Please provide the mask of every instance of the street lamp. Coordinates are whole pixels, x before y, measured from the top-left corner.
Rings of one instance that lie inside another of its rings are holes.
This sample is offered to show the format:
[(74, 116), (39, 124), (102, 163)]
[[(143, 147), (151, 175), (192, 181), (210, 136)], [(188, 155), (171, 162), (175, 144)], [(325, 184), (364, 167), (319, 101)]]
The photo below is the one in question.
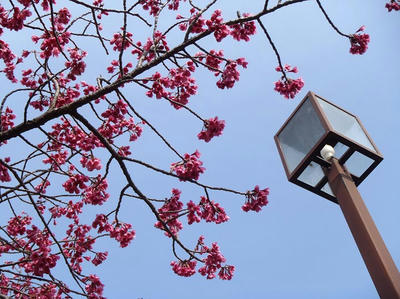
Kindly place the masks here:
[(335, 203), (339, 204), (380, 297), (389, 299), (400, 298), (400, 275), (356, 187), (373, 171), (373, 170), (383, 159), (381, 154), (356, 116), (335, 105), (312, 92), (309, 92), (274, 137), (288, 180)]

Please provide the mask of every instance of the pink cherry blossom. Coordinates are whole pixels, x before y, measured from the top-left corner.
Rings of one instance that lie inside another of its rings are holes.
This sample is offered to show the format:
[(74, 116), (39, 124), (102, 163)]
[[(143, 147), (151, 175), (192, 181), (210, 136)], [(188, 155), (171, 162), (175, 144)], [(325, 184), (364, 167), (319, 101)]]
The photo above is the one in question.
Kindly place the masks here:
[[(178, 232), (183, 228), (182, 223), (178, 219), (179, 213), (182, 210), (183, 204), (180, 200), (181, 191), (177, 189), (172, 189), (172, 196), (166, 200), (162, 207), (158, 209), (159, 215), (161, 219), (165, 222), (172, 234), (176, 236)], [(165, 230), (163, 225), (159, 220), (154, 226), (160, 229)], [(168, 231), (164, 234), (169, 237), (171, 236)]]
[(192, 154), (191, 155), (186, 153), (184, 156), (184, 161), (173, 163), (171, 165), (171, 171), (176, 173), (176, 174), (179, 178), (181, 181), (194, 180), (198, 180), (200, 174), (204, 172), (206, 168), (202, 167), (203, 163), (199, 160), (198, 159), (200, 158), (200, 154), (197, 150)]
[(213, 222), (217, 224), (219, 224), (225, 222), (229, 220), (229, 218), (226, 214), (225, 211), (219, 204), (209, 200), (206, 197), (202, 196), (199, 205), (201, 212), (200, 214), (202, 219), (203, 219), (207, 222)]
[(205, 142), (209, 142), (213, 137), (221, 135), (223, 130), (225, 126), (225, 121), (223, 120), (218, 120), (218, 117), (214, 117), (204, 121), (204, 126), (202, 131), (197, 135), (200, 140), (204, 140)]
[(195, 269), (197, 262), (193, 260), (186, 260), (184, 261), (177, 261), (179, 262), (172, 261), (171, 263), (172, 269), (177, 275), (187, 277), (194, 275), (196, 273)]
[(304, 82), (302, 78), (294, 79), (289, 79), (289, 77), (286, 81), (286, 79), (282, 79), (278, 81), (275, 82), (275, 87), (274, 89), (286, 98), (289, 99), (289, 98), (293, 99), (300, 91), (304, 85)]
[[(230, 34), (234, 39), (238, 41), (243, 40), (248, 41), (250, 40), (249, 36), (256, 34), (256, 29), (255, 22), (253, 21), (248, 21), (250, 22), (239, 23), (231, 25), (230, 26), (231, 30)], [(251, 14), (245, 13), (244, 12), (243, 17), (247, 17)]]
[(264, 189), (260, 190), (258, 184), (252, 191), (248, 191), (247, 195), (246, 193), (246, 199), (247, 197), (246, 203), (242, 206), (242, 210), (246, 212), (251, 211), (249, 210), (257, 212), (261, 211), (262, 207), (267, 205), (268, 204), (268, 200), (267, 198), (269, 194), (269, 188)]
[(74, 193), (76, 194), (80, 194), (81, 192), (87, 188), (88, 187), (84, 184), (90, 180), (87, 176), (80, 174), (74, 174), (76, 175), (71, 175), (69, 179), (65, 182), (62, 185), (66, 191), (72, 194)]
[(223, 24), (222, 11), (220, 10), (215, 10), (210, 19), (206, 21), (206, 26), (207, 24), (208, 29), (214, 31), (214, 36), (217, 42), (218, 42), (222, 41), (225, 37), (229, 35), (230, 33), (229, 27), (227, 25)]
[(100, 205), (104, 203), (109, 199), (110, 195), (107, 191), (108, 185), (107, 181), (104, 177), (103, 180), (99, 174), (96, 179), (93, 181), (92, 185), (89, 186), (85, 189), (83, 201), (85, 204)]
[(386, 3), (385, 7), (388, 9), (388, 13), (389, 12), (393, 11), (391, 10), (398, 11), (400, 10), (400, 2), (397, 0), (391, 0), (390, 2)]
[(368, 34), (355, 34), (350, 37), (351, 46), (350, 51), (351, 54), (357, 54), (361, 55), (365, 53), (368, 48), (368, 44), (370, 40), (370, 38)]
[(7, 167), (2, 164), (3, 163), (8, 163), (10, 160), (10, 158), (8, 157), (4, 159), (4, 162), (3, 160), (1, 164), (0, 162), (0, 181), (3, 182), (10, 182), (11, 180), (11, 178), (8, 171)]
[(199, 205), (197, 205), (192, 201), (190, 200), (187, 204), (187, 208), (188, 212), (187, 216), (188, 220), (188, 224), (190, 225), (196, 222), (200, 222), (201, 218), (200, 217), (202, 213), (201, 214), (201, 209)]
[(198, 271), (201, 275), (206, 276), (207, 279), (211, 279), (215, 278), (215, 274), (222, 266), (221, 264), (225, 262), (226, 260), (219, 250), (219, 245), (218, 247), (217, 243), (212, 243), (212, 247), (211, 248), (207, 250), (207, 256), (204, 260), (205, 265), (198, 270)]
[(96, 253), (95, 257), (92, 261), (92, 263), (96, 266), (97, 266), (104, 262), (106, 259), (108, 255), (108, 254), (107, 250), (106, 252), (100, 252)]
[(231, 280), (233, 276), (233, 273), (235, 269), (235, 267), (231, 265), (227, 265), (222, 267), (221, 268), (218, 274), (219, 278), (223, 280)]

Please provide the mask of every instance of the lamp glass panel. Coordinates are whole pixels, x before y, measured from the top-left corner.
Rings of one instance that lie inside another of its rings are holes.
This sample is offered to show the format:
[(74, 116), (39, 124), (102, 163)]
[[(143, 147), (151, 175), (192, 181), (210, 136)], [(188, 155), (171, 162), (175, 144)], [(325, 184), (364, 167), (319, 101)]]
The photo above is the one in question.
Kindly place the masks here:
[(338, 132), (350, 139), (360, 144), (374, 152), (376, 152), (374, 148), (368, 138), (366, 134), (355, 117), (349, 114), (333, 105), (318, 97), (317, 98), (318, 102), (321, 106), (333, 128)]
[(338, 159), (340, 159), (343, 155), (349, 148), (349, 147), (339, 142), (334, 146), (335, 154), (334, 156)]
[(322, 137), (325, 132), (324, 128), (313, 106), (308, 98), (304, 102), (294, 115), (285, 126), (278, 136), (279, 143), (285, 159), (287, 167), (290, 173), (296, 168), (301, 161), (317, 142)]
[(350, 173), (358, 177), (362, 176), (362, 175), (374, 162), (374, 160), (356, 151), (350, 157), (344, 164)]
[(324, 176), (323, 170), (322, 169), (320, 165), (314, 162), (311, 162), (303, 171), (298, 178), (298, 180), (307, 184), (314, 187), (317, 185)]
[(332, 196), (336, 196), (333, 194), (333, 192), (330, 187), (328, 182), (321, 188), (321, 192), (322, 191)]

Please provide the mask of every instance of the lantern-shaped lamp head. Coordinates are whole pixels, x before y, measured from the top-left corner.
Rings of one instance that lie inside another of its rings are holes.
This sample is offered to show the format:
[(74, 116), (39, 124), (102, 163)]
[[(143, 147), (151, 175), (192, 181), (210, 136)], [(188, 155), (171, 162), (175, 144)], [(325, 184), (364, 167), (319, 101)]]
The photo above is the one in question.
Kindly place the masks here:
[(329, 186), (328, 181), (322, 168), (330, 167), (329, 159), (321, 157), (321, 151), (324, 147), (322, 154), (332, 155), (332, 151), (326, 150), (333, 147), (334, 157), (338, 159), (340, 164), (344, 165), (351, 174), (357, 187), (383, 159), (383, 158), (357, 117), (313, 93), (309, 92), (274, 137), (289, 181), (328, 199), (337, 203), (337, 200)]

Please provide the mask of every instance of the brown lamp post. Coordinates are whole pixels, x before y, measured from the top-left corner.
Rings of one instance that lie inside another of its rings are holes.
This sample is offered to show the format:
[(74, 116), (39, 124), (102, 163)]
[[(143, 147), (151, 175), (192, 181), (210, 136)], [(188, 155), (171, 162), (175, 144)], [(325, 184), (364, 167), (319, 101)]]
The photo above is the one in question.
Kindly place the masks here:
[(381, 154), (356, 116), (333, 104), (313, 93), (309, 92), (274, 137), (288, 180), (333, 202), (339, 204), (380, 297), (390, 299), (400, 299), (400, 274), (390, 255), (358, 191), (357, 187), (383, 159)]

